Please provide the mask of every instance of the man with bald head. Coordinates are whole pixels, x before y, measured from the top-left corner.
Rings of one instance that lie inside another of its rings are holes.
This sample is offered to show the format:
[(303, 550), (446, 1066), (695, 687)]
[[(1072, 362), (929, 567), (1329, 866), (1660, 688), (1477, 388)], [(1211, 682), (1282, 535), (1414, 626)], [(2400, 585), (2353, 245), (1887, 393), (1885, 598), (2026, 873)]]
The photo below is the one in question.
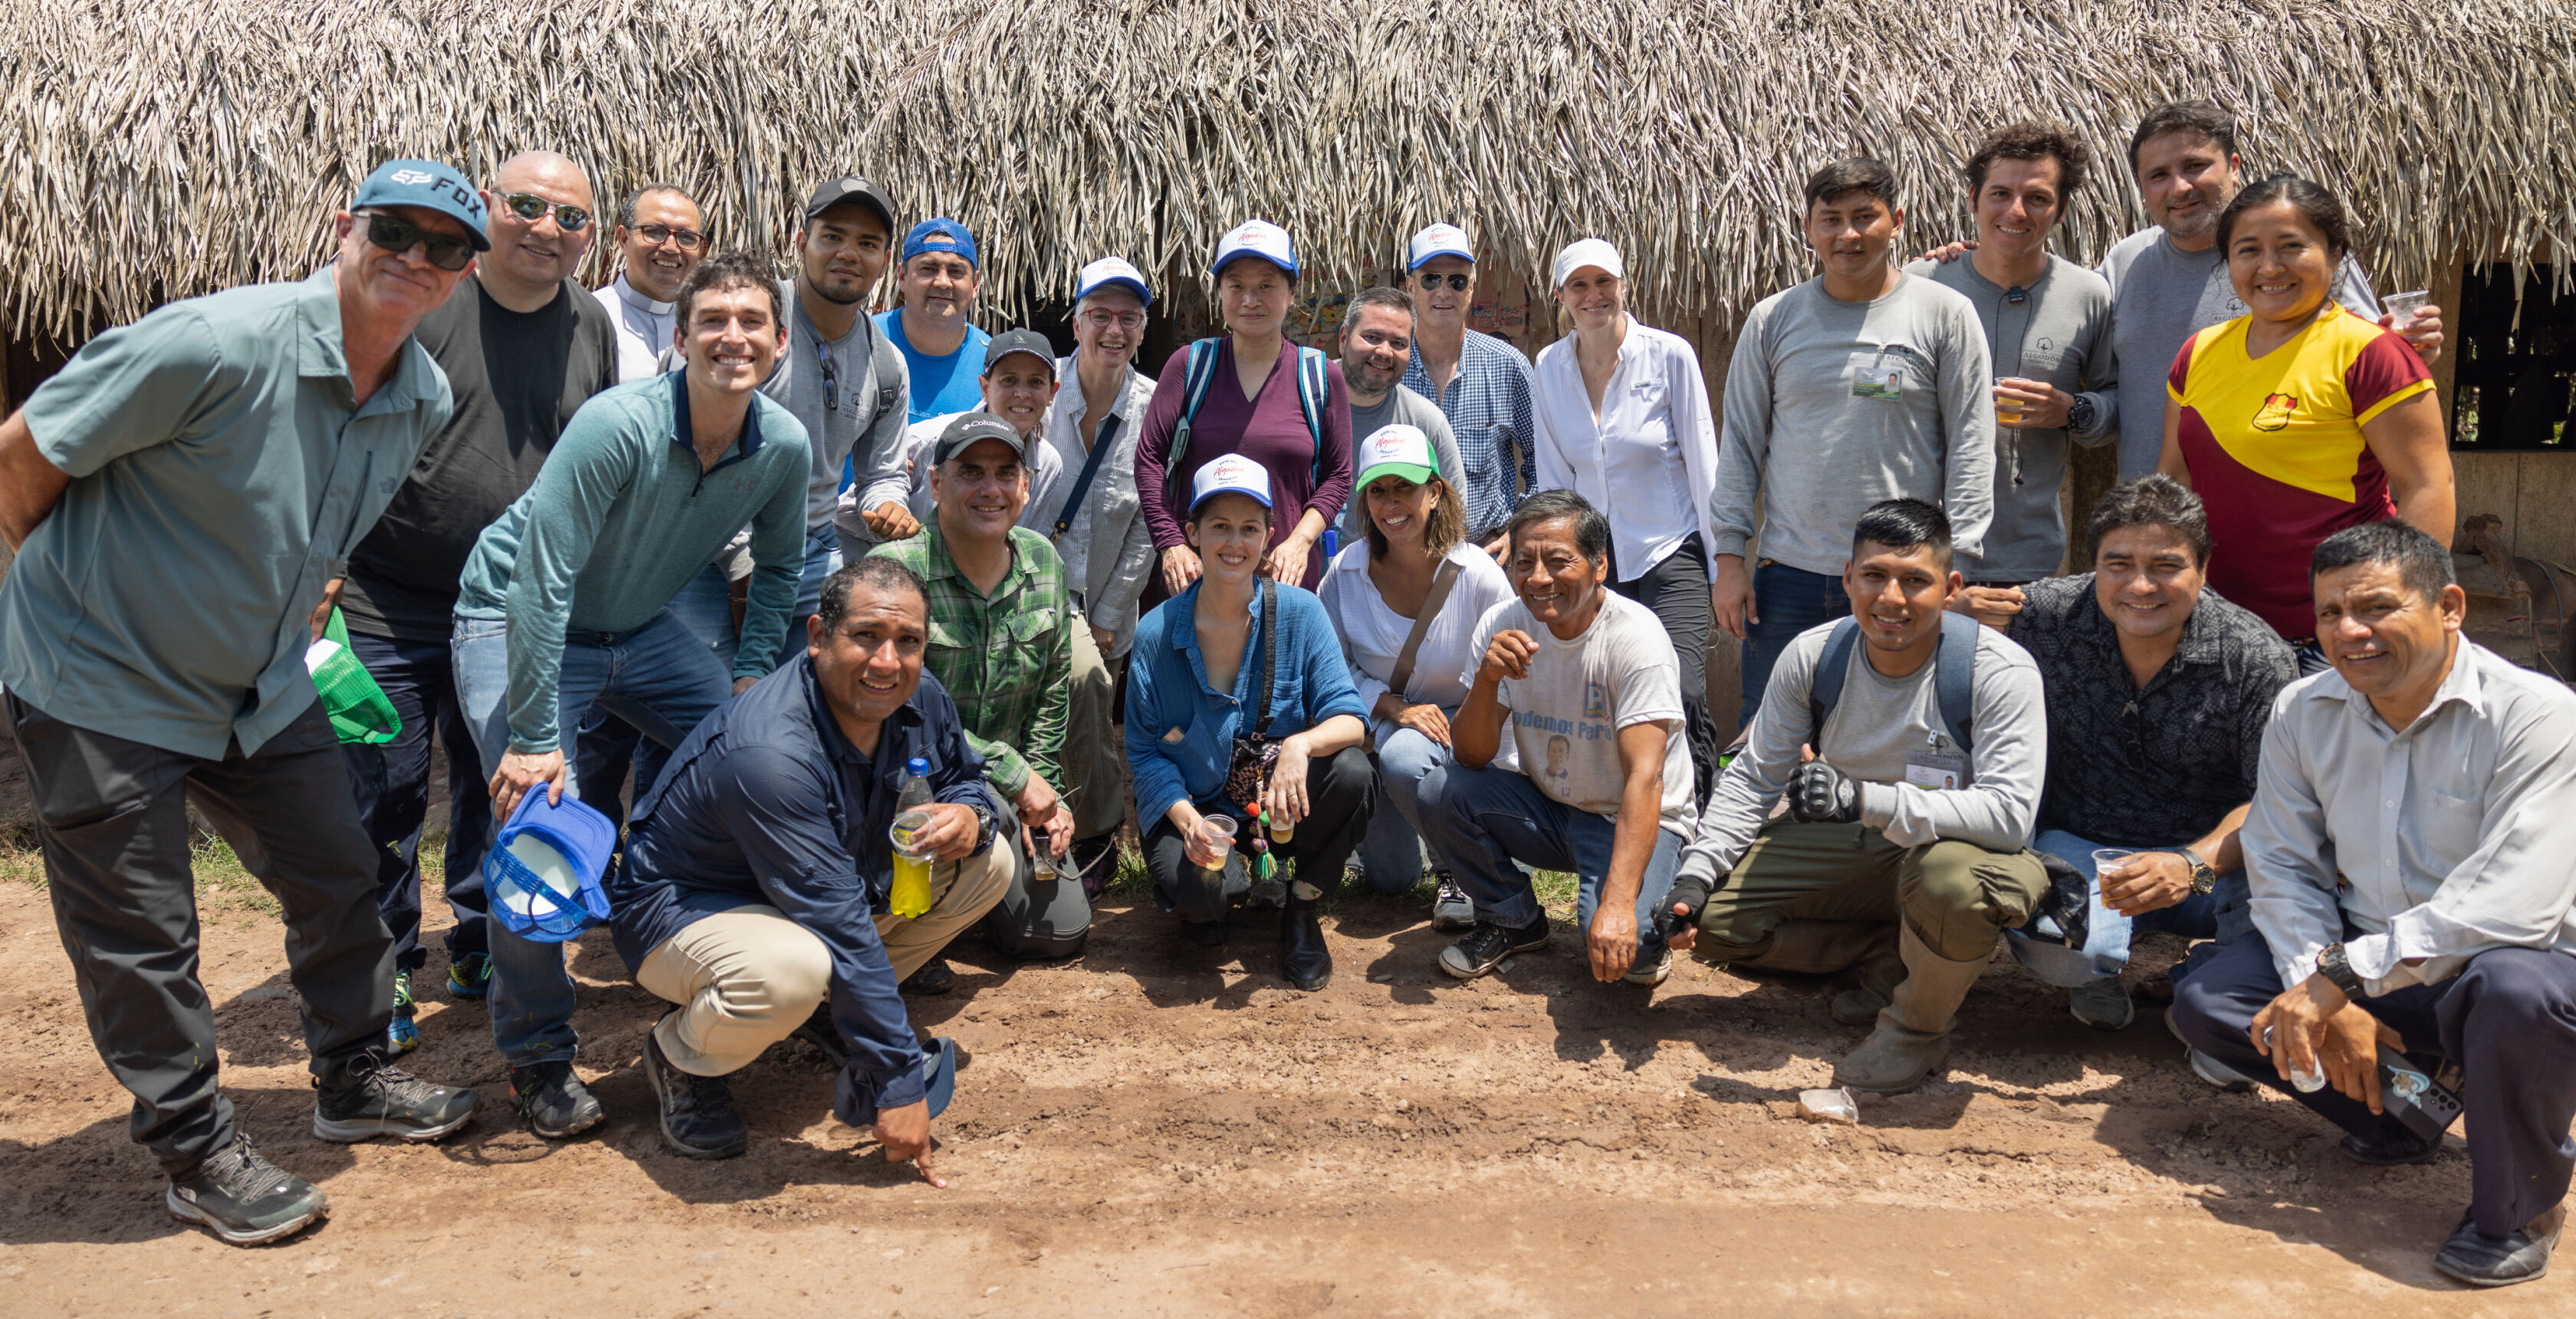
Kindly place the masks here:
[(535, 150), (504, 161), (482, 190), (492, 248), (446, 301), (421, 322), (416, 336), (448, 379), (455, 400), (451, 421), (427, 443), (374, 528), (351, 555), (342, 604), (352, 649), (392, 700), (402, 727), (391, 743), (346, 747), (360, 811), (376, 852), (381, 910), (396, 939), (397, 976), (388, 1050), (399, 1053), (417, 1045), (410, 976), (425, 965), (416, 851), (428, 804), (432, 728), (446, 752), (450, 795), (444, 879), (456, 922), (446, 935), (449, 993), (462, 1000), (483, 998), (491, 975), (480, 871), (494, 823), (485, 785), (490, 776), (457, 704), (448, 649), (461, 572), (479, 534), (527, 490), (567, 422), (585, 401), (618, 382), (616, 327), (598, 299), (572, 279), (597, 232), (593, 189), (578, 164), (557, 153)]

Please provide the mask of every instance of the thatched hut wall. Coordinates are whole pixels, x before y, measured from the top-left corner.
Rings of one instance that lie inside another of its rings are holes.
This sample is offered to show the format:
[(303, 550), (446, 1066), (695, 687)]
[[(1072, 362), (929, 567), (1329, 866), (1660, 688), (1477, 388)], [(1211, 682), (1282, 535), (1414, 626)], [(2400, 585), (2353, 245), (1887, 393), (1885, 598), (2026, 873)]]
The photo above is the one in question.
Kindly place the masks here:
[[(1724, 319), (1807, 272), (1794, 218), (1799, 180), (1821, 160), (1864, 149), (1891, 160), (1915, 205), (1909, 240), (1927, 244), (1959, 233), (1965, 211), (1953, 176), (1965, 142), (2007, 118), (2040, 113), (2072, 122), (2115, 159), (2141, 106), (2179, 94), (2209, 94), (2239, 112), (2255, 167), (2293, 166), (2353, 198), (2383, 277), (2418, 285), (2471, 249), (2518, 261), (2576, 237), (2576, 27), (2563, 0), (2424, 5), (2420, 0), (1975, 0), (1940, 7), (1886, 0), (1404, 0), (1360, 12), (1266, 0), (1066, 0), (1008, 7), (983, 0), (810, 0), (795, 4), (346, 0), (141, 6), (94, 0), (31, 0), (0, 13), (0, 308), (17, 335), (131, 318), (159, 300), (310, 268), (324, 217), (376, 160), (398, 152), (442, 157), (479, 172), (523, 147), (554, 146), (587, 163), (607, 199), (649, 178), (675, 178), (702, 192), (725, 242), (777, 249), (796, 201), (821, 174), (855, 168), (883, 181), (907, 212), (955, 214), (979, 232), (995, 290), (1060, 288), (1084, 258), (1119, 250), (1148, 268), (1197, 269), (1220, 231), (1251, 213), (1284, 221), (1323, 266), (1383, 268), (1407, 231), (1437, 218), (1463, 221), (1515, 269), (1534, 273), (1563, 241), (1600, 233), (1629, 249), (1643, 304), (1656, 315)], [(2144, 222), (2113, 161), (2070, 219), (2064, 245), (2080, 256)]]

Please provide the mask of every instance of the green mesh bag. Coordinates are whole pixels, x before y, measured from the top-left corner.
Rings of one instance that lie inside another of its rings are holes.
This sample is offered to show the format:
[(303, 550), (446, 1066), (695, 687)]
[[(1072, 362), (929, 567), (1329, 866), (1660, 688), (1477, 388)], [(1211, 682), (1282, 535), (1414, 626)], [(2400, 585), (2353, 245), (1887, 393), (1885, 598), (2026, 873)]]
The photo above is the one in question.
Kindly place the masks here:
[(342, 743), (383, 744), (399, 735), (401, 722), (391, 702), (348, 645), (348, 638), (341, 610), (333, 606), (322, 638), (309, 646), (305, 660), (327, 714)]

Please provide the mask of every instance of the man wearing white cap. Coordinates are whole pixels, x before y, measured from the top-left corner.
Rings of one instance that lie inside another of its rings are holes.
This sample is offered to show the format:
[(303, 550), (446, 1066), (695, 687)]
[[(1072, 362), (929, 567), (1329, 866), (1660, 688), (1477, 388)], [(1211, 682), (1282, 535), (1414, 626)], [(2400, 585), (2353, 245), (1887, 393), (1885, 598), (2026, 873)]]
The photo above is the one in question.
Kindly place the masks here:
[(1470, 237), (1456, 225), (1435, 224), (1415, 234), (1408, 246), (1407, 267), (1414, 280), (1410, 292), (1416, 314), (1415, 338), (1403, 385), (1435, 403), (1448, 422), (1465, 463), (1454, 470), (1459, 495), (1465, 500), (1470, 538), (1498, 556), (1502, 554), (1501, 530), (1525, 492), (1536, 487), (1533, 405), (1534, 378), (1530, 360), (1506, 340), (1466, 327), (1467, 312), (1480, 290), (1476, 262)]
[(1114, 712), (1115, 678), (1108, 665), (1127, 656), (1139, 619), (1140, 601), (1153, 567), (1153, 541), (1142, 515), (1135, 477), (1136, 440), (1156, 382), (1132, 365), (1143, 344), (1152, 292), (1141, 271), (1114, 255), (1087, 264), (1077, 275), (1073, 322), (1077, 352), (1055, 365), (1061, 383), (1045, 421), (1046, 446), (1065, 477), (1032, 496), (1023, 524), (1048, 537), (1062, 559), (1074, 607), (1089, 624), (1074, 635), (1073, 677), (1064, 758), (1076, 833), (1069, 864), (1095, 897), (1114, 868), (1115, 831), (1124, 819), (1124, 794)]
[[(1841, 576), (1860, 514), (1886, 499), (1914, 497), (1945, 510), (1956, 554), (1979, 555), (1992, 516), (1995, 428), (1991, 359), (1977, 309), (1967, 298), (1928, 279), (1903, 273), (1888, 257), (1905, 221), (1891, 170), (1876, 160), (1856, 156), (1822, 167), (1806, 183), (1803, 229), (1821, 264), (1818, 276), (1757, 304), (1739, 335), (1725, 391), (1725, 438), (1714, 500), (1717, 625), (1744, 641), (1740, 727), (1760, 708), (1772, 669), (1795, 636), (1851, 612)], [(1747, 570), (1757, 501), (1762, 509), (1759, 560)]]
[[(1394, 424), (1412, 428), (1426, 437), (1444, 474), (1463, 471), (1461, 455), (1447, 419), (1428, 399), (1400, 383), (1410, 359), (1415, 316), (1412, 300), (1399, 288), (1380, 286), (1362, 290), (1350, 300), (1339, 333), (1340, 363), (1348, 392), (1354, 441)], [(1345, 543), (1363, 534), (1368, 518), (1355, 491), (1338, 524)]]

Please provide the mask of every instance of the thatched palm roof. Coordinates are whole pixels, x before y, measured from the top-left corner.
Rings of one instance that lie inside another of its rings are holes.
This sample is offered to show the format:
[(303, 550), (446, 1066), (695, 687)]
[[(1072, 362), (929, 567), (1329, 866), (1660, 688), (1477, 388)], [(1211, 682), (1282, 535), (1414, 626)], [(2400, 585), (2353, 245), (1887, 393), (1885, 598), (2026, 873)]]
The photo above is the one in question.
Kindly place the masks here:
[(60, 333), (88, 313), (123, 320), (161, 299), (311, 268), (321, 220), (377, 160), (397, 152), (444, 158), (481, 173), (514, 150), (554, 146), (591, 166), (605, 210), (626, 187), (668, 176), (702, 189), (723, 240), (772, 247), (815, 178), (852, 167), (883, 181), (907, 212), (956, 214), (978, 231), (995, 292), (1028, 275), (1056, 289), (1085, 258), (1117, 250), (1149, 268), (1199, 269), (1221, 230), (1251, 213), (1284, 221), (1323, 268), (1383, 268), (1406, 232), (1435, 219), (1460, 219), (1516, 269), (1535, 272), (1569, 238), (1598, 233), (1622, 242), (1647, 305), (1739, 308), (1809, 271), (1793, 219), (1800, 178), (1821, 160), (1864, 147), (1894, 163), (1914, 209), (1913, 244), (1958, 232), (1962, 144), (2011, 116), (2051, 114), (2091, 135), (2107, 165), (2070, 222), (2067, 247), (2082, 256), (2142, 222), (2118, 161), (2140, 108), (2177, 94), (2211, 94), (2240, 112), (2253, 166), (2292, 166), (2344, 189), (2367, 225), (2371, 265), (2403, 285), (2468, 251), (2567, 259), (2576, 231), (2576, 29), (2566, 0), (2282, 0), (1974, 0), (1940, 5), (1892, 0), (1392, 0), (1367, 13), (1281, 0), (798, 0), (794, 3), (469, 0), (27, 1), (0, 14), (0, 298), (15, 325)]

